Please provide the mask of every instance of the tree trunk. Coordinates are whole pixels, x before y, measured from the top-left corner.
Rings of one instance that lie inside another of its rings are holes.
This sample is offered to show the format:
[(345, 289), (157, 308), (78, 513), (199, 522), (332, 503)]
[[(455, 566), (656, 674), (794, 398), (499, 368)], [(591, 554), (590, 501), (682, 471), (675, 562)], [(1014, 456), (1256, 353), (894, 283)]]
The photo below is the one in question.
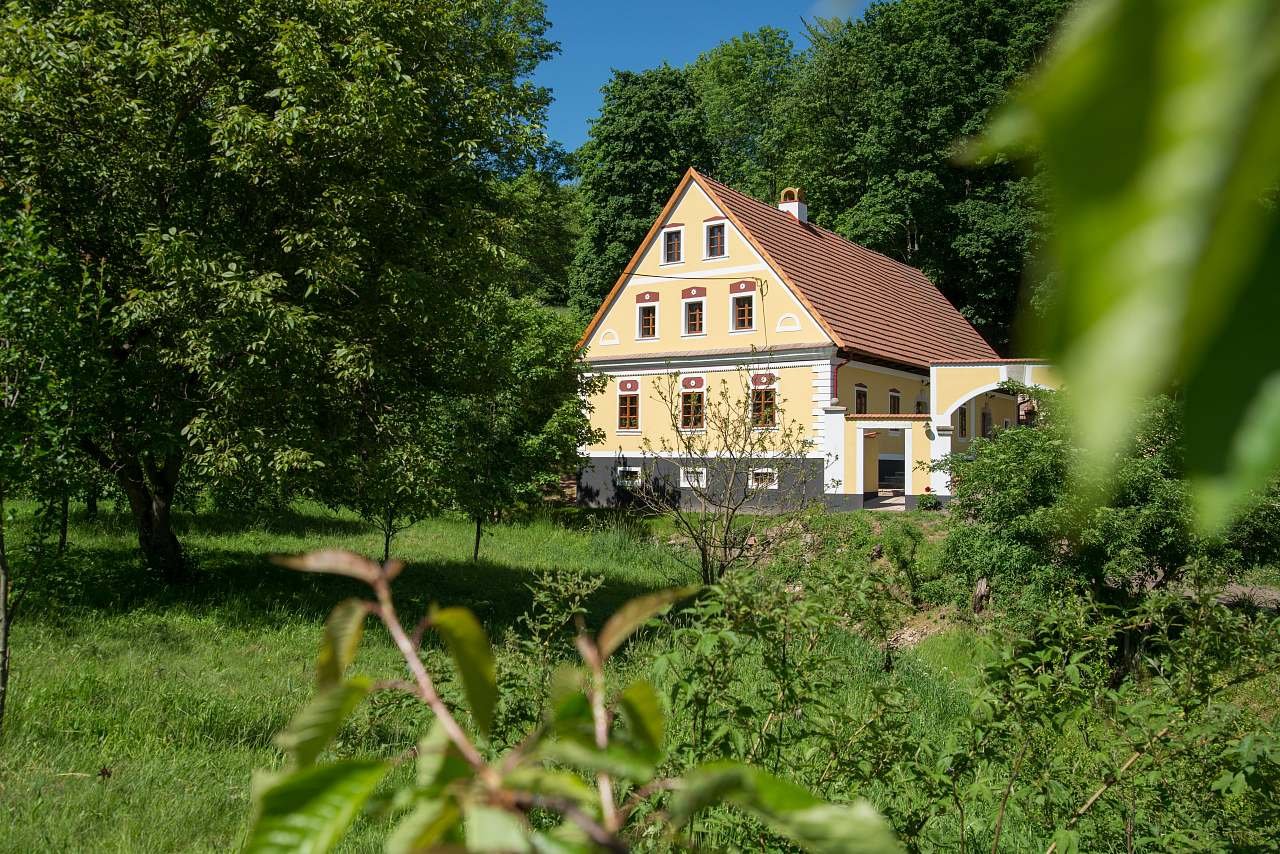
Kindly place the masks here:
[(13, 616), (10, 600), (10, 578), (4, 536), (4, 496), (0, 491), (0, 735), (2, 735), (9, 673), (10, 655), (9, 637)]
[(171, 461), (162, 470), (150, 464), (148, 468), (154, 475), (150, 478), (143, 477), (141, 467), (132, 462), (124, 464), (117, 473), (118, 480), (129, 501), (131, 513), (137, 530), (140, 550), (147, 565), (159, 571), (170, 583), (185, 583), (191, 580), (183, 550), (172, 528), (171, 512), (176, 483), (176, 462)]
[(91, 521), (96, 521), (98, 517), (98, 508), (99, 494), (96, 482), (88, 486), (85, 498), (86, 504), (86, 516)]
[(60, 556), (64, 554), (66, 550), (68, 539), (69, 497), (69, 493), (64, 491), (61, 497), (59, 511), (60, 515), (59, 520), (59, 536), (57, 554)]
[(475, 518), (475, 533), (472, 562), (478, 562), (481, 541), (483, 518), (478, 514)]

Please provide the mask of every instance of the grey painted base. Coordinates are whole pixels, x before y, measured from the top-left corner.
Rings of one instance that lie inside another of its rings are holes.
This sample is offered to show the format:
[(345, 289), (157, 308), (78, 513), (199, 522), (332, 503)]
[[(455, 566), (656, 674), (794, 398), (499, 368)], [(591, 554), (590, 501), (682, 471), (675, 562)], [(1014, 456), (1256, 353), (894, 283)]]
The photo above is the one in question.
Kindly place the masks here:
[[(694, 498), (692, 490), (680, 487), (680, 460), (619, 456), (594, 458), (578, 475), (578, 504), (590, 507), (622, 508), (637, 505), (637, 499), (629, 490), (616, 484), (616, 470), (620, 467), (633, 467), (641, 469), (649, 479), (648, 486), (655, 493), (665, 493), (674, 501), (675, 493), (679, 493), (682, 505), (689, 506)], [(793, 495), (797, 483), (803, 490), (806, 501), (821, 502), (827, 509), (838, 512), (863, 509), (868, 499), (876, 499), (878, 492), (852, 494), (828, 493), (823, 492), (823, 459), (785, 460), (761, 460), (758, 467), (776, 467), (782, 470), (781, 494)], [(758, 508), (764, 510), (777, 503), (769, 501), (770, 491), (760, 493)], [(918, 495), (905, 495), (905, 509), (912, 510), (917, 507)], [(709, 466), (709, 476), (715, 480), (714, 460)], [(950, 501), (951, 496), (939, 496), (944, 505)]]
[[(647, 488), (654, 494), (666, 493), (673, 501), (676, 491), (680, 494), (681, 503), (687, 505), (695, 498), (691, 489), (679, 487), (681, 460), (630, 457), (622, 455), (610, 458), (600, 457), (592, 458), (589, 465), (578, 473), (578, 503), (590, 507), (626, 507), (636, 504), (635, 496), (624, 487), (616, 485), (616, 469), (636, 466), (647, 478)], [(824, 461), (820, 459), (759, 460), (753, 467), (779, 469), (780, 489), (760, 491), (755, 506), (763, 510), (777, 505), (777, 496), (787, 496), (789, 500), (794, 498), (797, 489), (802, 490), (806, 500), (827, 502), (827, 499), (856, 499), (861, 507), (861, 496), (823, 495), (823, 475)], [(706, 466), (713, 485), (717, 476), (716, 461), (698, 461), (698, 467)], [(682, 461), (692, 466), (692, 461)]]

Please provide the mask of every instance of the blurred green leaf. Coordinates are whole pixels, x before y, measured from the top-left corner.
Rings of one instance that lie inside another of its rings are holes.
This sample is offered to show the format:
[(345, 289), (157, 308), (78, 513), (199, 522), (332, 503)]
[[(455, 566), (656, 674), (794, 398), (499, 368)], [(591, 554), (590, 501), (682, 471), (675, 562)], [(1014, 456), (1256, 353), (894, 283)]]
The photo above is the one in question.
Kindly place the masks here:
[(467, 850), (481, 852), (523, 852), (529, 850), (528, 829), (524, 821), (512, 812), (488, 805), (474, 804), (464, 808)]
[(263, 776), (255, 780), (256, 815), (244, 849), (255, 854), (317, 854), (331, 850), (342, 837), (363, 804), (390, 768), (383, 762), (366, 760), (351, 760), (330, 765), (314, 766), (283, 776)]
[(632, 599), (610, 617), (600, 632), (597, 642), (602, 659), (607, 660), (621, 645), (625, 640), (647, 621), (677, 601), (697, 592), (699, 588), (695, 585), (663, 590), (652, 594)]
[(487, 736), (491, 728), (497, 697), (496, 667), (489, 641), (480, 623), (470, 611), (464, 608), (454, 607), (436, 610), (431, 617), (431, 622), (446, 642), (457, 666), (471, 711), (481, 732)]
[(654, 688), (646, 681), (640, 680), (633, 683), (619, 695), (618, 702), (627, 730), (635, 744), (656, 761), (662, 755), (665, 737), (665, 716), (661, 702)]
[(368, 613), (363, 600), (352, 598), (340, 602), (333, 610), (326, 621), (322, 645), (317, 661), (317, 683), (322, 688), (340, 682), (347, 668), (354, 659), (363, 634), (363, 625)]
[(453, 781), (471, 776), (472, 768), (461, 755), (438, 720), (433, 720), (428, 732), (418, 741), (416, 766), (418, 786), (436, 793)]
[(321, 752), (329, 745), (348, 716), (370, 693), (373, 684), (366, 677), (356, 677), (346, 682), (321, 689), (295, 716), (284, 730), (277, 734), (275, 741), (278, 747), (290, 754), (294, 767), (304, 767), (312, 765)]
[(574, 773), (564, 770), (527, 765), (515, 770), (504, 777), (504, 787), (535, 794), (568, 799), (586, 805), (598, 803), (598, 791)]
[(461, 813), (453, 799), (439, 798), (424, 798), (398, 823), (385, 842), (385, 851), (389, 854), (411, 854), (432, 849), (447, 833), (458, 825)]
[(1113, 455), (1128, 438), (1144, 397), (1173, 385), (1186, 389), (1187, 466), (1206, 525), (1220, 526), (1249, 491), (1262, 485), (1280, 462), (1280, 364), (1269, 336), (1280, 310), (1280, 224), (1275, 205), (1263, 201), (1280, 180), (1280, 11), (1274, 0), (1189, 0), (1173, 3), (1150, 0), (1094, 0), (1077, 7), (1044, 68), (995, 122), (978, 150), (982, 155), (1038, 150), (1048, 181), (1054, 221), (1045, 261), (1062, 275), (1039, 345), (1059, 364), (1072, 397), (1087, 458), (1086, 483), (1102, 483)]
[(696, 813), (717, 803), (731, 803), (756, 816), (776, 832), (787, 837), (809, 851), (846, 854), (888, 854), (901, 851), (886, 820), (869, 804), (861, 801), (850, 805), (830, 804), (815, 797), (805, 789), (749, 766), (726, 762), (704, 766), (688, 775), (672, 800), (670, 814), (671, 823), (677, 828), (687, 824)]
[(579, 741), (569, 740), (557, 740), (545, 743), (538, 752), (542, 756), (586, 772), (603, 772), (636, 782), (645, 782), (652, 778), (654, 771), (653, 762), (648, 758), (615, 743), (603, 749)]

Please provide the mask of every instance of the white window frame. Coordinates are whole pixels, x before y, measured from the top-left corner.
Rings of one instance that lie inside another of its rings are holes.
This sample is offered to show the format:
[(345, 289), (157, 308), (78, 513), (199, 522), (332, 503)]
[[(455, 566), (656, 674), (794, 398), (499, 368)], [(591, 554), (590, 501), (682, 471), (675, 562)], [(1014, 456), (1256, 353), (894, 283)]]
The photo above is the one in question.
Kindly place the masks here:
[[(685, 226), (679, 226), (663, 228), (660, 234), (660, 261), (659, 266), (672, 266), (683, 264), (687, 255), (687, 248), (685, 238)], [(680, 257), (676, 260), (667, 260), (666, 253), (666, 234), (677, 231), (680, 235)]]
[[(758, 467), (752, 469), (750, 473), (751, 480), (750, 485), (751, 489), (760, 491), (767, 490), (774, 490), (778, 489), (778, 482), (779, 478), (776, 468), (770, 467)], [(756, 474), (766, 472), (771, 475), (771, 480), (769, 486), (765, 487), (760, 487), (756, 486), (755, 481)]]
[[(680, 394), (677, 425), (679, 433), (693, 435), (706, 433), (706, 422), (707, 396), (707, 384), (704, 376), (702, 387), (689, 389), (683, 386), (683, 380), (688, 377), (680, 377), (681, 382), (678, 393)], [(683, 428), (683, 395), (687, 393), (701, 393), (703, 400), (703, 426), (695, 428)]]
[[(730, 335), (750, 334), (759, 331), (759, 309), (756, 290), (744, 293), (731, 293), (729, 297), (728, 311), (729, 315), (728, 327)], [(738, 329), (735, 325), (736, 316), (735, 307), (735, 300), (749, 296), (752, 301), (752, 327), (745, 329)]]
[(614, 484), (615, 488), (622, 488), (633, 489), (633, 487), (623, 483), (623, 473), (635, 475), (635, 488), (642, 486), (642, 468), (635, 466), (615, 466), (614, 471)]
[[(703, 261), (714, 261), (727, 259), (729, 255), (728, 250), (728, 231), (726, 219), (721, 219), (708, 222), (704, 222), (704, 250)], [(722, 242), (724, 250), (723, 254), (715, 255), (710, 255), (710, 242), (709, 235), (712, 228), (718, 226), (723, 229), (723, 238)]]
[(619, 401), (615, 399), (615, 434), (620, 435), (638, 435), (642, 433), (643, 422), (642, 410), (643, 412), (642, 399), (642, 395), (639, 387), (634, 391), (623, 391), (620, 387), (617, 391), (617, 398), (633, 395), (637, 398), (637, 427), (634, 429), (623, 429), (617, 426)]
[[(781, 402), (778, 395), (780, 378), (775, 374), (772, 382), (767, 385), (758, 386), (753, 384), (749, 384), (750, 398), (749, 416), (752, 422), (751, 429), (755, 432), (771, 432), (780, 430), (780, 422)], [(772, 426), (760, 427), (754, 424), (754, 393), (758, 390), (774, 390), (774, 422)]]
[[(687, 467), (681, 466), (680, 471), (679, 484), (681, 488), (706, 488), (707, 472), (707, 467)], [(694, 483), (689, 480), (689, 472), (699, 472), (698, 483)]]
[[(871, 414), (870, 399), (870, 389), (866, 384), (860, 383), (855, 383), (852, 393), (853, 397), (853, 415), (864, 415)], [(863, 392), (866, 402), (865, 411), (858, 412), (857, 401), (859, 391)]]
[[(690, 338), (706, 337), (708, 333), (708, 327), (709, 317), (708, 315), (705, 296), (681, 299), (681, 337)], [(694, 302), (702, 303), (702, 309), (703, 331), (698, 333), (691, 333), (687, 331), (687, 306)]]
[[(635, 340), (640, 341), (650, 341), (659, 339), (661, 336), (661, 314), (659, 308), (660, 303), (656, 302), (650, 302), (646, 303), (637, 303), (634, 330)], [(645, 336), (641, 334), (641, 313), (644, 308), (652, 308), (654, 311), (654, 336)]]

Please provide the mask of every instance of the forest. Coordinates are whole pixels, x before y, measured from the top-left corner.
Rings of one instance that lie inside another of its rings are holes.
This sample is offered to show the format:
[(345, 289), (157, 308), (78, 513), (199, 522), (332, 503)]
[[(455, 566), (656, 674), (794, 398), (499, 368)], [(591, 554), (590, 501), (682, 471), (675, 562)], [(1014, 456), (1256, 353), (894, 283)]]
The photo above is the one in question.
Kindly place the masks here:
[[(1280, 12), (1270, 0), (1155, 4), (1124, 0), (885, 0), (853, 19), (810, 19), (802, 43), (767, 27), (710, 46), (690, 65), (614, 72), (582, 148), (564, 152), (544, 132), (551, 93), (531, 77), (558, 49), (541, 0), (87, 0), (68, 4), (15, 0), (0, 9), (0, 827), (0, 850), (429, 851), (1275, 851), (1280, 834), (1280, 616), (1280, 368), (1270, 347), (1280, 276)], [(688, 166), (771, 203), (786, 185), (805, 188), (812, 222), (921, 269), (1004, 356), (1034, 352), (1062, 367), (1066, 392), (1007, 386), (1038, 413), (934, 464), (955, 484), (952, 503), (907, 513), (829, 512), (811, 504), (711, 527), (733, 544), (716, 564), (678, 509), (584, 510), (562, 494), (593, 434), (581, 402), (597, 387), (577, 337)]]

